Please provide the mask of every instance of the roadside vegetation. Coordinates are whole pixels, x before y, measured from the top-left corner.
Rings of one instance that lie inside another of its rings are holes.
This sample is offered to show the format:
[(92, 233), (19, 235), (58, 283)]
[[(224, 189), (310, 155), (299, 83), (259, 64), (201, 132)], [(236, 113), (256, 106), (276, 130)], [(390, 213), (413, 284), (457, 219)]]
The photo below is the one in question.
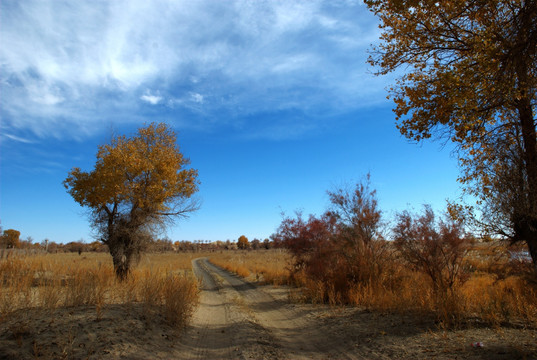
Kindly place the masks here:
[[(232, 253), (217, 253), (210, 256), (213, 263), (250, 280), (276, 284), (290, 284), (301, 291), (293, 293), (294, 299), (307, 302), (358, 306), (373, 310), (409, 313), (434, 316), (442, 327), (455, 327), (471, 321), (499, 327), (507, 321), (537, 326), (537, 283), (525, 245), (520, 243), (514, 244), (490, 238), (477, 239), (466, 232), (462, 222), (445, 214), (439, 217), (429, 205), (417, 213), (406, 211), (397, 214), (391, 225), (385, 222), (377, 203), (376, 194), (367, 178), (352, 189), (341, 189), (328, 193), (332, 204), (322, 216), (311, 215), (307, 218), (298, 212), (295, 217), (285, 217), (272, 238), (271, 246), (275, 250), (239, 251)], [(247, 250), (247, 244), (240, 247)]]
[(198, 301), (198, 291), (197, 282), (191, 271), (192, 254), (149, 254), (141, 260), (140, 264), (125, 281), (120, 281), (116, 278), (111, 257), (104, 253), (84, 253), (80, 255), (69, 253), (26, 255), (22, 252), (14, 252), (0, 261), (0, 317), (5, 320), (27, 309), (36, 309), (53, 315), (56, 310), (67, 307), (80, 306), (89, 306), (93, 308), (95, 320), (99, 320), (111, 305), (142, 305), (146, 311), (145, 315), (148, 321), (153, 321), (152, 316), (164, 319), (167, 324), (180, 328), (186, 325)]
[(308, 271), (324, 271), (331, 275), (345, 269), (327, 269), (323, 267), (311, 270), (303, 267), (297, 267), (291, 252), (278, 249), (249, 251), (237, 250), (209, 253), (210, 262), (258, 284), (287, 285), (291, 286), (289, 295), (292, 301), (310, 303), (353, 306), (376, 311), (408, 314), (413, 313), (417, 316), (433, 316), (441, 327), (451, 328), (471, 324), (498, 327), (508, 323), (533, 327), (537, 326), (537, 285), (528, 273), (530, 267), (529, 260), (518, 258), (512, 254), (522, 253), (520, 246), (514, 246), (494, 240), (489, 242), (472, 242), (466, 249), (464, 258), (460, 265), (462, 269), (455, 283), (449, 288), (436, 288), (430, 276), (424, 271), (410, 266), (393, 242), (386, 243), (381, 276), (369, 278), (366, 282), (352, 281), (348, 274), (342, 273), (337, 281), (332, 282)]
[[(333, 239), (326, 242), (319, 236), (307, 243), (310, 247), (298, 257), (283, 239), (274, 236), (272, 241), (244, 241), (244, 249), (238, 249), (237, 242), (185, 243), (190, 249), (173, 248), (145, 254), (126, 280), (120, 281), (115, 274), (111, 257), (105, 252), (77, 252), (51, 253), (13, 249), (5, 251), (0, 263), (1, 285), (0, 292), (1, 341), (13, 348), (14, 354), (27, 354), (26, 358), (58, 358), (104, 356), (109, 349), (121, 352), (122, 347), (134, 341), (142, 342), (155, 337), (170, 336), (169, 329), (179, 330), (187, 324), (198, 301), (198, 285), (191, 271), (191, 259), (207, 256), (214, 263), (255, 283), (289, 287), (290, 300), (297, 302), (352, 306), (384, 313), (403, 313), (408, 316), (436, 317), (439, 327), (484, 326), (502, 327), (507, 322), (510, 326), (534, 328), (537, 324), (536, 291), (531, 276), (529, 260), (517, 256), (524, 248), (490, 239), (470, 239), (464, 251), (455, 283), (443, 280), (436, 285), (425, 268), (410, 263), (397, 241), (387, 241), (376, 237), (371, 240), (377, 247), (379, 268), (367, 269), (367, 276), (362, 276), (329, 246), (345, 246)], [(300, 226), (305, 236), (313, 223), (322, 228), (313, 216)], [(115, 331), (125, 332), (122, 342), (106, 340), (108, 335)], [(316, 244), (322, 245), (324, 263), (316, 257)], [(359, 255), (348, 253), (355, 260), (368, 265), (368, 259), (358, 259)], [(100, 341), (90, 338), (95, 331), (99, 331)], [(428, 215), (426, 210), (422, 215), (411, 215), (416, 220)], [(84, 324), (88, 331), (81, 331), (76, 324)], [(160, 250), (165, 241), (154, 242)], [(90, 343), (95, 348), (82, 348)], [(49, 331), (40, 332), (44, 325)]]

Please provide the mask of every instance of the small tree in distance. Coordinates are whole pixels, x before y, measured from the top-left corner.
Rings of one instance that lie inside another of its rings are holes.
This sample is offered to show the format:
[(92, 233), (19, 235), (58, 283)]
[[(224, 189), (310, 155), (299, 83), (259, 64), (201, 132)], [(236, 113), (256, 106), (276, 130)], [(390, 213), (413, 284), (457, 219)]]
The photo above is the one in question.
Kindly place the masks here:
[(64, 182), (66, 189), (80, 205), (89, 208), (92, 225), (99, 235), (102, 242), (107, 245), (112, 256), (115, 271), (118, 278), (122, 281), (128, 276), (132, 261), (137, 258), (147, 245), (154, 233), (162, 227), (175, 219), (187, 216), (199, 206), (190, 198), (198, 189), (197, 170), (183, 168), (190, 163), (179, 150), (176, 134), (165, 124), (152, 124), (138, 130), (138, 134), (132, 137), (120, 136), (113, 139), (110, 144), (100, 146), (94, 170), (86, 172), (74, 167)]
[(247, 237), (243, 235), (241, 235), (238, 240), (237, 245), (238, 248), (241, 249), (248, 249), (249, 245), (249, 241)]
[(255, 239), (251, 241), (250, 245), (253, 250), (256, 250), (260, 248), (261, 246), (261, 241), (259, 239)]
[(4, 230), (2, 236), (2, 247), (8, 248), (18, 248), (20, 245), (20, 232), (16, 230), (12, 229), (7, 229), (9, 230)]

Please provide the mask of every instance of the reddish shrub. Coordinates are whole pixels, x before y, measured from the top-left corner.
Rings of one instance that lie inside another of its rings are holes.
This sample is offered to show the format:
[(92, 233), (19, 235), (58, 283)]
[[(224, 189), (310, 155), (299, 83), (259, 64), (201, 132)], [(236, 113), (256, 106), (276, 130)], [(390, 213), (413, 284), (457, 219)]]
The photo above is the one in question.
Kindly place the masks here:
[(381, 273), (385, 258), (384, 254), (386, 247), (384, 241), (379, 241), (379, 235), (378, 230), (380, 222), (381, 214), (377, 207), (375, 192), (369, 189), (369, 176), (365, 184), (358, 184), (354, 191), (337, 190), (329, 193), (332, 204), (332, 209), (319, 218), (312, 216), (306, 221), (299, 212), (296, 218), (285, 218), (273, 238), (275, 243), (280, 244), (290, 250), (295, 260), (293, 270), (294, 274), (301, 273), (296, 277), (301, 280), (305, 275), (309, 284), (314, 284), (318, 292), (322, 293), (322, 300), (330, 302), (348, 302), (350, 290), (358, 283), (366, 283), (370, 284), (378, 280)]
[(464, 279), (463, 261), (468, 251), (469, 239), (466, 235), (461, 223), (448, 218), (436, 221), (434, 213), (430, 206), (425, 206), (423, 215), (412, 215), (408, 211), (398, 214), (398, 220), (393, 230), (395, 243), (403, 258), (416, 270), (424, 272), (431, 279), (435, 292), (443, 292), (450, 290)]

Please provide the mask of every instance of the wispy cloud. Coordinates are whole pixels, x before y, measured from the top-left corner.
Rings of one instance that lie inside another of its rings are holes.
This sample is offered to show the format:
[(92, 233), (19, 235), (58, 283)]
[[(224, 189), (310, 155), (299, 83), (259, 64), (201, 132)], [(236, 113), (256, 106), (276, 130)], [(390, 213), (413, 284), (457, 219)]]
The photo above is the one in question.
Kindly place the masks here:
[[(120, 112), (126, 121), (139, 119), (139, 108), (144, 102), (153, 105), (166, 104), (168, 109), (162, 116), (174, 117), (174, 111), (201, 111), (213, 124), (237, 121), (255, 121), (253, 114), (292, 109), (309, 114), (350, 111), (383, 100), (385, 81), (369, 74), (366, 49), (378, 36), (376, 20), (359, 1), (216, 1), (127, 0), (108, 2), (68, 2), (33, 0), (0, 3), (1, 40), (0, 57), (1, 115), (4, 126), (32, 131), (39, 136), (48, 136), (60, 127), (67, 133), (79, 128), (89, 129)], [(156, 93), (146, 89), (160, 89)]]
[(3, 133), (2, 136), (6, 138), (17, 142), (31, 144), (29, 143), (34, 143), (34, 141), (21, 137), (5, 133)]
[(160, 103), (163, 99), (162, 97), (158, 95), (154, 95), (149, 92), (145, 92), (147, 93), (143, 95), (140, 97), (140, 99), (153, 105), (156, 105)]

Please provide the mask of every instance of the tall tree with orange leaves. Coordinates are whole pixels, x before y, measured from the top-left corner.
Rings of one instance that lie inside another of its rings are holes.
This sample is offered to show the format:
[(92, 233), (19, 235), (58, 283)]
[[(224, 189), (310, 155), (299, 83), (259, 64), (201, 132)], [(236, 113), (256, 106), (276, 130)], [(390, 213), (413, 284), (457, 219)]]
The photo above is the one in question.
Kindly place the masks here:
[(138, 130), (138, 134), (132, 137), (120, 136), (113, 139), (110, 144), (99, 146), (95, 168), (90, 172), (85, 172), (78, 168), (73, 168), (64, 182), (66, 189), (79, 204), (88, 208), (92, 224), (103, 242), (109, 247), (117, 277), (122, 280), (128, 276), (132, 261), (142, 252), (156, 230), (177, 218), (185, 217), (191, 212), (197, 209), (197, 203), (191, 197), (198, 189), (197, 170), (184, 168), (189, 164), (189, 160), (183, 156), (177, 144), (177, 135), (166, 124), (152, 124)]
[(404, 73), (390, 90), (396, 106), (394, 111), (398, 121), (398, 128), (407, 138), (418, 141), (435, 136), (453, 141), (458, 145), (462, 175), (460, 179), (469, 193), (477, 197), (484, 219), (497, 221), (504, 226), (485, 225), (485, 229), (493, 229), (514, 241), (526, 241), (537, 275), (537, 137), (536, 132), (537, 80), (537, 0), (461, 0), (439, 1), (404, 0), (365, 0), (366, 5), (381, 19), (381, 44), (372, 48), (370, 63), (380, 68), (379, 74), (385, 74), (400, 68)]

